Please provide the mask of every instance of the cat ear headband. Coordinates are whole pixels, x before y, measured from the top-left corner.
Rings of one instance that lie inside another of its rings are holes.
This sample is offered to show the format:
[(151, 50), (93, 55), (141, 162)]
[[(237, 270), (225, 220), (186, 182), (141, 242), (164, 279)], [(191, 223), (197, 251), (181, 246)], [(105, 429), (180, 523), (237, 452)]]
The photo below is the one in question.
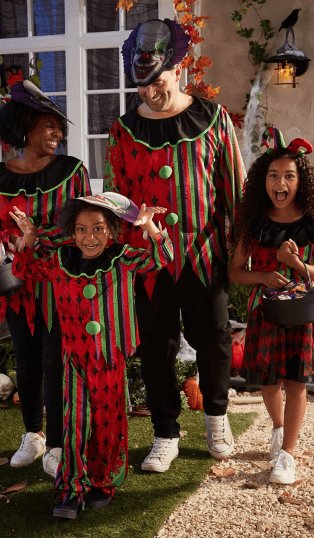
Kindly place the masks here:
[[(289, 152), (298, 154), (299, 155), (312, 153), (313, 147), (311, 143), (307, 140), (302, 138), (298, 138), (294, 139), (286, 146), (283, 136), (282, 132), (278, 129), (274, 127), (267, 127), (264, 132), (262, 136), (262, 140), (261, 145), (266, 147), (266, 153), (270, 153), (277, 149), (285, 149)], [(271, 140), (273, 140), (273, 147), (270, 147)]]

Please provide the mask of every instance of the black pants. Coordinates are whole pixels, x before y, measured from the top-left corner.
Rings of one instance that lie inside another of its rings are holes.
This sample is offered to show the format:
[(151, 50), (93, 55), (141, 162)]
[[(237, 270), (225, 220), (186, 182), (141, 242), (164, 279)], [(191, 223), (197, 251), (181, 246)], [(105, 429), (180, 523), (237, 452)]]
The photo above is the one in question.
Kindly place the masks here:
[(181, 410), (179, 388), (176, 376), (175, 363), (180, 341), (180, 309), (184, 327), (184, 335), (189, 344), (195, 349), (204, 409), (207, 414), (216, 416), (225, 414), (227, 408), (231, 355), (231, 328), (229, 322), (227, 307), (227, 285), (226, 266), (217, 260), (213, 264), (211, 288), (206, 288), (196, 276), (188, 261), (184, 267), (176, 284), (165, 268), (158, 275), (152, 299), (148, 298), (142, 279), (138, 275), (136, 283), (136, 304), (141, 344), (138, 350), (142, 360), (142, 372), (147, 394), (147, 403), (152, 415), (155, 437), (179, 437), (179, 426), (177, 419)]
[(16, 363), (18, 393), (21, 403), (22, 414), (26, 432), (37, 432), (43, 430), (43, 409), (44, 403), (46, 410), (46, 428), (47, 446), (52, 447), (62, 446), (62, 425), (63, 421), (62, 404), (62, 366), (61, 343), (61, 332), (58, 317), (56, 316), (51, 331), (48, 331), (39, 306), (37, 304), (34, 335), (32, 336), (27, 324), (25, 312), (23, 307), (17, 315), (12, 309), (8, 309), (7, 316), (7, 321), (13, 341)]

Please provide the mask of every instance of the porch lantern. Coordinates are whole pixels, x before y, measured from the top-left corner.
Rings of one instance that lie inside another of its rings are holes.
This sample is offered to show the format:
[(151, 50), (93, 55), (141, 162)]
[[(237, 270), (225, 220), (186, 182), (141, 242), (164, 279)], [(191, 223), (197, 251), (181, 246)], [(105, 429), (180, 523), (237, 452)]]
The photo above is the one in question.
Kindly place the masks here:
[[(278, 49), (277, 54), (264, 59), (265, 63), (272, 63), (276, 64), (275, 70), (276, 74), (276, 85), (292, 85), (293, 89), (298, 84), (295, 79), (305, 73), (309, 66), (310, 58), (307, 57), (304, 52), (298, 49), (295, 44), (295, 40), (293, 28), (289, 27), (286, 33), (286, 40), (283, 46)], [(290, 32), (292, 36), (292, 42), (289, 42), (289, 36)]]

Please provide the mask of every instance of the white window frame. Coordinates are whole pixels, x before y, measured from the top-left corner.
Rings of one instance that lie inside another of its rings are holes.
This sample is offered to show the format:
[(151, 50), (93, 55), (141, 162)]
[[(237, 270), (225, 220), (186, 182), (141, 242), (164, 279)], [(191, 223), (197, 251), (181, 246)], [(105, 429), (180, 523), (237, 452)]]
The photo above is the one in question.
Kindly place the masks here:
[[(86, 2), (92, 0), (65, 0), (65, 35), (34, 36), (30, 26), (29, 36), (21, 38), (0, 39), (0, 46), (1, 54), (25, 54), (25, 51), (39, 52), (58, 51), (65, 51), (66, 73), (66, 92), (52, 92), (57, 96), (66, 95), (67, 101), (67, 115), (75, 124), (69, 125), (68, 148), (68, 154), (82, 159), (87, 167), (89, 162), (88, 139), (105, 138), (109, 135), (88, 135), (87, 102), (88, 94), (102, 93), (100, 94), (112, 93), (112, 89), (108, 90), (99, 90), (87, 91), (86, 51), (90, 49), (107, 48), (119, 48), (119, 77), (123, 85), (124, 81), (122, 56), (120, 53), (123, 42), (128, 36), (131, 31), (125, 30), (105, 32), (86, 33), (85, 26)], [(172, 19), (174, 15), (172, 0), (158, 0), (159, 18), (163, 19), (167, 17)], [(125, 111), (124, 106), (125, 101), (124, 97), (125, 92), (134, 91), (122, 88), (113, 90), (120, 95), (120, 109), (122, 115)], [(125, 13), (120, 9), (120, 27), (124, 28)], [(27, 15), (31, 22), (30, 8)], [(29, 7), (32, 0), (28, 0)]]

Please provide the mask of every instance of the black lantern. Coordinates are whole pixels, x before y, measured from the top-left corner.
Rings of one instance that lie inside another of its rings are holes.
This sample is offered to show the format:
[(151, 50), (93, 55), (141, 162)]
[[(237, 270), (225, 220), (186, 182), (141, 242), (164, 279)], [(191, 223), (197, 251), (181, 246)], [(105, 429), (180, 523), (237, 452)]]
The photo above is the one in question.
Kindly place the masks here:
[[(284, 45), (277, 50), (277, 54), (269, 57), (264, 60), (267, 63), (274, 63), (278, 65), (275, 67), (276, 75), (276, 85), (290, 84), (295, 88), (297, 83), (295, 79), (305, 73), (309, 66), (310, 59), (304, 53), (304, 52), (298, 49), (295, 44), (295, 39), (294, 32), (292, 27), (287, 27), (286, 38)], [(289, 42), (289, 33), (292, 37), (292, 42)]]

